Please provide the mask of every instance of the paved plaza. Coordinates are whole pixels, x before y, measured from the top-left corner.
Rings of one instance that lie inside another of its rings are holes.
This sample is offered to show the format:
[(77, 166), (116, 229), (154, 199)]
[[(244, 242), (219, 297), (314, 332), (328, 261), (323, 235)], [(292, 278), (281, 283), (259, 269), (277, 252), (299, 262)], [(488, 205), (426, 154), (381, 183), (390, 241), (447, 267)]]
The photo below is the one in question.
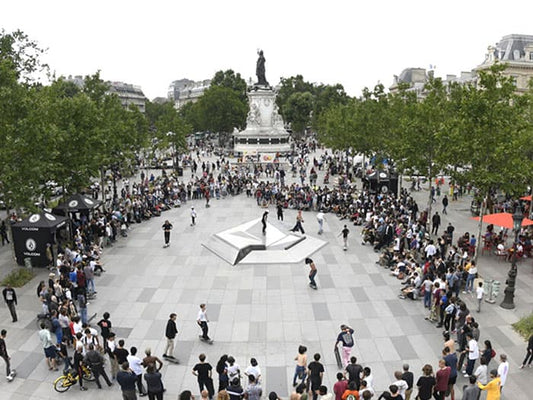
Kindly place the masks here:
[[(96, 278), (97, 299), (89, 304), (89, 315), (98, 314), (92, 322), (97, 322), (105, 311), (109, 312), (118, 339), (125, 339), (126, 347), (135, 346), (142, 352), (148, 346), (160, 357), (165, 344), (164, 333), (169, 314), (176, 311), (179, 331), (175, 355), (182, 361), (180, 365), (165, 364), (162, 371), (166, 390), (165, 398), (175, 399), (182, 390), (189, 389), (198, 395), (198, 385), (191, 371), (201, 352), (206, 354), (213, 367), (223, 353), (233, 355), (243, 371), (248, 365), (250, 357), (256, 357), (262, 370), (264, 397), (272, 390), (285, 400), (290, 395), (295, 355), (300, 344), (307, 345), (309, 358), (316, 352), (320, 353), (326, 369), (324, 383), (332, 391), (337, 371), (333, 349), (340, 325), (346, 323), (355, 329), (356, 346), (353, 353), (362, 365), (372, 367), (376, 391), (380, 393), (394, 381), (393, 372), (408, 362), (417, 379), (424, 364), (429, 363), (436, 367), (442, 346), (442, 331), (424, 319), (426, 312), (421, 302), (398, 299), (400, 282), (376, 263), (377, 255), (370, 246), (361, 246), (360, 228), (350, 225), (349, 250), (343, 252), (340, 232), (345, 222), (327, 213), (323, 233), (320, 238), (328, 243), (311, 256), (318, 267), (317, 292), (308, 287), (308, 268), (304, 263), (288, 264), (243, 264), (231, 265), (203, 246), (211, 235), (261, 217), (262, 211), (253, 199), (242, 195), (213, 201), (207, 210), (202, 200), (193, 202), (198, 212), (197, 225), (191, 228), (189, 214), (191, 202), (166, 212), (161, 217), (131, 226), (128, 238), (120, 238), (113, 248), (105, 250), (103, 258), (107, 272)], [(121, 399), (119, 385), (98, 390), (94, 383), (87, 383), (88, 392), (80, 392), (77, 385), (64, 395), (54, 392), (52, 384), (58, 373), (48, 371), (39, 342), (35, 317), (41, 308), (36, 293), (37, 283), (48, 275), (48, 271), (39, 271), (38, 276), (25, 287), (17, 290), (19, 298), (19, 322), (13, 324), (6, 306), (0, 307), (0, 327), (8, 329), (7, 346), (18, 375), (11, 384), (0, 378), (0, 399), (43, 399), (56, 398)], [(527, 345), (509, 325), (533, 309), (533, 271), (531, 259), (520, 262), (514, 311), (499, 308), (503, 292), (495, 305), (484, 303), (479, 317), (481, 340), (490, 339), (497, 353), (505, 352), (510, 358), (510, 374), (504, 393), (508, 400), (529, 400), (528, 383), (533, 377), (533, 369), (518, 370)], [(470, 198), (466, 196), (458, 202), (450, 202), (449, 215), (443, 217), (443, 228), (450, 220), (456, 227), (456, 234), (476, 231), (476, 222), (470, 219), (469, 206)], [(481, 276), (502, 281), (502, 292), (509, 265), (484, 254), (478, 262)], [(207, 303), (210, 334), (215, 344), (209, 345), (197, 340), (200, 330), (196, 323), (199, 303)], [(284, 222), (277, 222), (275, 209), (271, 206), (269, 222), (285, 233), (294, 226), (296, 211), (286, 210)], [(318, 225), (314, 213), (304, 213), (306, 235), (318, 238)], [(0, 250), (0, 261), (3, 276), (14, 267), (10, 250), (6, 247)], [(163, 234), (161, 226), (166, 218), (174, 225), (170, 248), (163, 248)], [(415, 193), (421, 209), (427, 192)], [(467, 379), (460, 376), (456, 387), (462, 388)], [(468, 296), (466, 302), (473, 307), (473, 299)]]

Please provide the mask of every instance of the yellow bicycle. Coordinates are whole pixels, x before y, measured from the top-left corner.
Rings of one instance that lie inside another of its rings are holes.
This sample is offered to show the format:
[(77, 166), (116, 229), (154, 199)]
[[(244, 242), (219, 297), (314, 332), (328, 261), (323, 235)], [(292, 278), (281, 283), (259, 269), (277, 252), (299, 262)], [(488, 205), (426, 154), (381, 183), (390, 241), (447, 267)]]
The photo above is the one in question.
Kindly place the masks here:
[[(64, 374), (56, 379), (53, 384), (54, 388), (57, 392), (65, 392), (72, 386), (77, 383), (79, 379), (79, 375), (76, 370), (72, 369), (64, 370)], [(83, 379), (87, 381), (95, 381), (95, 377), (91, 370), (87, 366), (83, 365), (82, 366)]]

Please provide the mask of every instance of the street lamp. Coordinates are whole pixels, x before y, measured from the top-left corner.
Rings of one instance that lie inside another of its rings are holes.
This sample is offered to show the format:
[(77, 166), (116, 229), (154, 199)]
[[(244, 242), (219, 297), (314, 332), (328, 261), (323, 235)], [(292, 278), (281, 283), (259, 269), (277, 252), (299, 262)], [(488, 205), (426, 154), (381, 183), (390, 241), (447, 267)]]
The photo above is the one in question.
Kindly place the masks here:
[(517, 259), (517, 247), (519, 235), (524, 217), (521, 206), (517, 202), (513, 216), (513, 230), (515, 234), (515, 238), (513, 248), (513, 253), (512, 264), (510, 269), (508, 273), (508, 278), (506, 282), (506, 287), (504, 291), (505, 296), (500, 306), (506, 309), (515, 309), (514, 298), (515, 287), (517, 272), (517, 267), (516, 263)]

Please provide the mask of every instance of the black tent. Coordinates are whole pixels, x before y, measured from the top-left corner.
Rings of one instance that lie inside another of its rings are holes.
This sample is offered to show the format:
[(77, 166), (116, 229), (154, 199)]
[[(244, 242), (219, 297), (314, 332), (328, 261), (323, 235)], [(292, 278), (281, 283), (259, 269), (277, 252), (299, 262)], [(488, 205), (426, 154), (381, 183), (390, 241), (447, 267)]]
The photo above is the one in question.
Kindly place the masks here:
[(57, 207), (53, 208), (52, 212), (57, 215), (68, 216), (69, 213), (79, 213), (84, 215), (88, 215), (90, 211), (100, 205), (100, 201), (96, 200), (91, 197), (86, 196), (81, 194), (75, 194), (69, 198), (66, 202), (59, 204)]
[(46, 248), (48, 243), (55, 244), (55, 235), (57, 230), (67, 226), (68, 218), (44, 212), (38, 214), (34, 214), (12, 226), (12, 231), (16, 260), (19, 265), (24, 265), (24, 258), (31, 258), (33, 266), (43, 267), (47, 266), (48, 262), (46, 255)]
[(366, 175), (364, 181), (371, 193), (391, 193), (396, 195), (398, 191), (398, 175), (394, 172), (387, 170), (374, 170)]

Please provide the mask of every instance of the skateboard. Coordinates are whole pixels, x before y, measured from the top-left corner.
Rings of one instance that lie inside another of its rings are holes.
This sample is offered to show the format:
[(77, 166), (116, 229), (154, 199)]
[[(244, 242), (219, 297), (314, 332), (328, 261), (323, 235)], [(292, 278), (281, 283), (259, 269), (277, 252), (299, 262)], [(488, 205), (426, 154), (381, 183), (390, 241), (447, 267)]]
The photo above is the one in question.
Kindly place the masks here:
[(211, 339), (208, 340), (204, 339), (202, 335), (199, 335), (199, 339), (202, 341), (211, 345), (213, 344), (213, 340)]
[(163, 248), (166, 248), (170, 246), (170, 243), (166, 244), (165, 245), (164, 243)]
[(309, 287), (310, 287), (315, 290), (317, 290), (317, 286), (310, 283), (309, 282)]
[(335, 357), (337, 365), (339, 369), (343, 369), (343, 366), (339, 350), (337, 346), (336, 346), (334, 350)]
[(16, 374), (16, 370), (12, 369), (10, 375), (6, 377), (7, 381), (9, 382), (13, 381), (13, 380), (17, 373)]
[(347, 247), (343, 247), (343, 250), (346, 251), (347, 251)]
[(163, 355), (163, 359), (169, 362), (176, 364), (180, 364), (180, 361), (177, 359), (173, 357), (170, 357), (165, 355), (164, 357)]

